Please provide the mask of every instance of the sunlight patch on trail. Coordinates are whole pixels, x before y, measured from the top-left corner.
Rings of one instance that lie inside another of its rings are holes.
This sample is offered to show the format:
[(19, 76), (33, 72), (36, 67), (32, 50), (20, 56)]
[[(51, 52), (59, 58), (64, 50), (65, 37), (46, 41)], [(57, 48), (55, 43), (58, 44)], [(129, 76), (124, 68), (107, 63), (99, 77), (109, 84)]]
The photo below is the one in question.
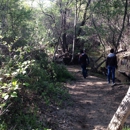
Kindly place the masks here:
[(94, 103), (92, 100), (82, 100), (80, 101), (82, 104), (86, 104), (86, 103), (90, 105)]
[(100, 82), (96, 82), (97, 85), (102, 85), (104, 83)]
[(88, 85), (93, 85), (93, 83), (91, 82), (87, 82)]

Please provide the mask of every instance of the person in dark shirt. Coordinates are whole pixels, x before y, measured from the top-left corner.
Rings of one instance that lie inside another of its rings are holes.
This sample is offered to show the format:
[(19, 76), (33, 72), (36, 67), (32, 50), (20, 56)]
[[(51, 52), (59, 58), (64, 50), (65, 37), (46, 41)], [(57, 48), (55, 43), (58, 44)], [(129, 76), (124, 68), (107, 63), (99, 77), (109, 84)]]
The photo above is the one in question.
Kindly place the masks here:
[(88, 76), (86, 68), (89, 63), (89, 59), (86, 53), (82, 50), (80, 50), (79, 60), (82, 70), (82, 74), (85, 79), (87, 76)]
[(106, 61), (107, 73), (108, 73), (107, 76), (108, 83), (110, 83), (110, 79), (112, 75), (112, 83), (115, 84), (115, 69), (117, 69), (117, 58), (115, 52), (114, 54), (114, 49), (111, 49), (110, 52), (107, 57)]

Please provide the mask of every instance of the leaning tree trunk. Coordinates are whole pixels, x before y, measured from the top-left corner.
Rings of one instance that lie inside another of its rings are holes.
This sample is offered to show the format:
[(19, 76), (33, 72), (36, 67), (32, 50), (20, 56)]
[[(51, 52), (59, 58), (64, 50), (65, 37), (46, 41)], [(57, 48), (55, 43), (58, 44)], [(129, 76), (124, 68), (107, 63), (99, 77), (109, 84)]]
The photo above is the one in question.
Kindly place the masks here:
[(113, 117), (110, 122), (108, 126), (107, 130), (122, 130), (123, 126), (124, 126), (124, 122), (125, 122), (130, 113), (130, 86), (127, 92), (127, 93), (122, 101)]

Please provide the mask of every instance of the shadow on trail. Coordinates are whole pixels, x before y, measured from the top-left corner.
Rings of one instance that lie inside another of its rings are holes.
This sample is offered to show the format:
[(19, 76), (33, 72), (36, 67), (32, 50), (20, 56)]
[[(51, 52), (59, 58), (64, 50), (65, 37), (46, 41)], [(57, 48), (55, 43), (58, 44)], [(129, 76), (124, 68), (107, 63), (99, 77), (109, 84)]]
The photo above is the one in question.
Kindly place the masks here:
[(129, 86), (122, 86), (124, 87), (116, 86), (115, 89), (112, 89), (110, 85), (108, 85), (106, 80), (93, 76), (89, 75), (86, 79), (83, 78), (81, 74), (80, 67), (74, 68), (76, 67), (72, 68), (71, 66), (69, 67), (67, 67), (69, 71), (73, 73), (76, 78), (76, 81), (73, 81), (67, 84), (68, 89), (73, 101), (72, 105), (67, 107), (68, 118), (70, 118), (71, 123), (71, 127), (68, 127), (68, 130), (106, 130), (107, 127), (110, 121), (118, 107), (120, 103), (127, 91), (128, 87)]

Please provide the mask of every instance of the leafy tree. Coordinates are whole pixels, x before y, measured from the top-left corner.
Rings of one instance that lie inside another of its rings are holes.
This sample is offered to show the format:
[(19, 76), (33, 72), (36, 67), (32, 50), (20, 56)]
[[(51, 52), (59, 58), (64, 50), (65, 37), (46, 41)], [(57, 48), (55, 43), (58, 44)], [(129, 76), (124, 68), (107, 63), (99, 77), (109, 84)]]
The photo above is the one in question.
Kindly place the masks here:
[[(0, 124), (0, 129), (40, 129), (47, 126), (42, 123), (38, 122), (40, 115), (38, 114), (40, 110), (38, 110), (38, 103), (40, 102), (35, 102), (32, 97), (37, 97), (42, 100), (47, 104), (52, 103), (55, 105), (61, 105), (63, 100), (67, 100), (68, 96), (67, 92), (64, 87), (60, 82), (64, 82), (68, 79), (73, 79), (72, 75), (70, 75), (64, 66), (58, 65), (52, 62), (50, 58), (47, 56), (46, 51), (42, 45), (46, 45), (48, 41), (49, 29), (47, 31), (42, 20), (46, 20), (44, 24), (48, 26), (48, 29), (50, 24), (53, 30), (52, 22), (48, 23), (48, 19), (44, 19), (46, 15), (42, 16), (40, 10), (31, 7), (24, 3), (20, 0), (15, 0), (9, 1), (3, 0), (1, 4), (0, 9), (4, 12), (0, 12), (1, 27), (2, 29), (0, 36), (1, 39), (0, 48), (2, 48), (2, 46), (6, 47), (5, 53), (8, 51), (8, 54), (2, 53), (0, 54), (2, 65), (1, 63), (0, 76), (0, 111), (1, 109), (0, 117), (1, 115)], [(57, 34), (56, 33), (53, 36), (54, 39)], [(2, 10), (3, 6), (5, 9), (4, 11)], [(55, 41), (53, 39), (49, 39), (53, 41), (51, 42)]]
[(109, 43), (110, 46), (115, 48), (116, 50), (119, 46), (120, 41), (122, 34), (123, 30), (124, 32), (125, 23), (126, 19), (127, 9), (128, 2), (126, 0), (125, 3), (121, 1), (118, 1), (114, 0), (116, 1), (111, 1), (109, 2), (105, 1), (101, 1), (97, 2), (95, 7), (94, 10), (95, 14), (94, 18), (96, 22), (97, 26), (96, 24), (97, 28), (99, 25), (101, 29), (102, 28), (103, 31), (105, 28), (106, 31), (104, 31), (100, 34), (99, 32), (99, 35), (102, 36), (105, 34), (105, 36), (104, 38), (106, 39), (105, 43)]

